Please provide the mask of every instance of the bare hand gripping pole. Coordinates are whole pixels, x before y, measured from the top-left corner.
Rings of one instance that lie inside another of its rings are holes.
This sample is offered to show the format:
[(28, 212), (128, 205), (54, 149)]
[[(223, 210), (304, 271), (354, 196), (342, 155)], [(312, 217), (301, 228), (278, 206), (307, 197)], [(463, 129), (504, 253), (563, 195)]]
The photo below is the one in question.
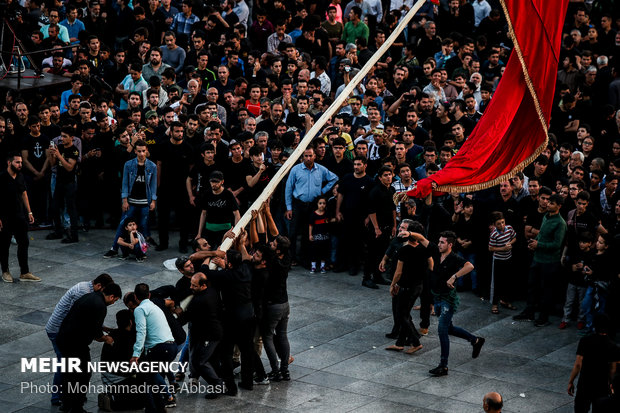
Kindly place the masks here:
[[(250, 222), (253, 211), (258, 211), (263, 203), (269, 198), (279, 183), (289, 172), (314, 138), (317, 133), (322, 129), (325, 124), (340, 108), (342, 104), (349, 96), (354, 89), (364, 78), (370, 70), (389, 48), (404, 29), (409, 23), (413, 17), (426, 1), (424, 0), (418, 0), (417, 2), (403, 18), (399, 24), (380, 48), (369, 60), (355, 77), (354, 77), (321, 117), (307, 133), (298, 146), (285, 163), (277, 172), (260, 195), (242, 217), (232, 230), (237, 237), (241, 230)], [(219, 247), (220, 250), (227, 251), (233, 243), (232, 238), (226, 238)], [(214, 264), (211, 264), (211, 268), (214, 268)]]

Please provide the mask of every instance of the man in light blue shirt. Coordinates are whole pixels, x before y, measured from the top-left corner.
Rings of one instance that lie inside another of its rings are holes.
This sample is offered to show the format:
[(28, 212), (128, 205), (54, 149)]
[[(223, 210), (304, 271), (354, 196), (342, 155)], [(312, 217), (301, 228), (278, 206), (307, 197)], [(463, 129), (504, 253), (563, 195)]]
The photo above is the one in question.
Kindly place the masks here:
[[(136, 328), (136, 336), (131, 363), (138, 363), (138, 358), (141, 361), (170, 363), (176, 357), (177, 346), (163, 311), (150, 300), (150, 290), (147, 284), (141, 283), (136, 285), (134, 292), (138, 305), (134, 310), (134, 316)], [(161, 384), (163, 379), (159, 373), (150, 373), (146, 375), (149, 388), (148, 399), (145, 413), (165, 411), (163, 393), (152, 393), (153, 386)]]
[(116, 88), (116, 92), (122, 95), (120, 103), (120, 110), (124, 110), (128, 108), (128, 102), (127, 100), (130, 93), (135, 91), (140, 93), (141, 96), (143, 91), (149, 88), (148, 84), (142, 76), (142, 65), (136, 62), (130, 65), (129, 73)]
[(69, 41), (73, 44), (78, 44), (79, 42), (78, 35), (80, 32), (85, 30), (85, 26), (83, 22), (77, 19), (78, 14), (77, 7), (73, 4), (69, 4), (68, 9), (67, 18), (61, 21), (60, 25), (65, 27), (67, 29), (69, 37)]
[(290, 225), (289, 236), (291, 243), (291, 256), (294, 263), (296, 260), (296, 236), (302, 234), (301, 249), (301, 255), (307, 258), (308, 250), (308, 218), (314, 203), (315, 198), (330, 191), (338, 180), (338, 176), (333, 173), (323, 166), (315, 163), (315, 153), (313, 148), (307, 148), (303, 154), (303, 163), (297, 165), (292, 168), (286, 183), (285, 200), (287, 210), (285, 216), (291, 221)]
[(67, 29), (64, 25), (59, 25), (59, 11), (56, 9), (51, 9), (49, 13), (49, 19), (50, 23), (41, 27), (40, 31), (43, 35), (45, 39), (49, 37), (48, 30), (51, 24), (57, 24), (59, 28), (59, 32), (58, 37), (61, 41), (65, 43), (69, 43), (70, 41), (69, 33)]

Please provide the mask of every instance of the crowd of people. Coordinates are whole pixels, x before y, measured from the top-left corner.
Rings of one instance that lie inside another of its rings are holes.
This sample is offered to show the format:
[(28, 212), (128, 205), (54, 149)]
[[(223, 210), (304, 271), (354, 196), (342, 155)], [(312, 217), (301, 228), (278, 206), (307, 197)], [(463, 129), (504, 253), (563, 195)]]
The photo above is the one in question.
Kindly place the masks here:
[[(266, 254), (266, 243), (274, 240), (291, 265), (306, 268), (312, 274), (334, 272), (363, 273), (361, 283), (372, 290), (388, 284), (393, 297), (394, 329), (387, 336), (398, 340), (389, 349), (413, 353), (421, 348), (420, 336), (427, 333), (432, 312), (440, 317), (441, 362), (432, 374), (447, 374), (450, 333), (470, 341), (476, 358), (485, 341), (451, 324), (459, 303), (457, 291), (467, 291), (489, 300), (491, 315), (518, 309), (512, 302), (526, 298), (526, 306), (513, 318), (547, 326), (551, 315), (562, 316), (557, 328), (566, 329), (574, 320), (579, 334), (595, 334), (594, 319), (602, 314), (610, 318), (609, 334), (620, 328), (620, 277), (616, 260), (620, 228), (620, 19), (605, 1), (571, 1), (566, 15), (548, 146), (530, 166), (495, 187), (473, 193), (451, 194), (435, 192), (425, 199), (394, 198), (444, 167), (463, 145), (490, 103), (513, 48), (499, 0), (429, 0), (350, 94), (254, 218), (256, 238), (247, 244), (254, 255)], [(28, 228), (52, 228), (46, 239), (76, 244), (80, 232), (102, 227), (116, 230), (104, 257), (145, 261), (150, 246), (161, 252), (169, 248), (171, 223), (179, 230), (178, 249), (183, 255), (200, 239), (215, 249), (276, 174), (312, 126), (380, 47), (412, 6), (414, 1), (328, 0), (110, 1), (8, 0), (7, 15), (17, 38), (30, 54), (24, 65), (44, 73), (68, 78), (70, 86), (60, 85), (26, 94), (11, 90), (5, 96), (0, 123), (0, 157), (9, 159), (0, 188), (12, 201), (0, 203), (2, 279), (13, 283), (7, 262), (12, 235), (17, 243), (21, 281), (41, 281), (27, 268)], [(3, 49), (2, 57), (8, 71), (18, 71), (23, 64)], [(192, 287), (195, 292), (218, 276), (205, 271)], [(419, 331), (413, 324), (411, 311), (418, 296), (421, 302)], [(237, 255), (221, 265), (242, 268)], [(216, 367), (199, 373), (213, 382)], [(272, 370), (285, 376), (286, 366), (272, 363)], [(211, 349), (200, 349), (194, 354), (205, 361)], [(235, 338), (247, 343), (247, 328)], [(289, 309), (273, 309), (285, 320)], [(145, 293), (136, 291), (137, 302), (144, 302)], [(230, 317), (247, 317), (242, 310)], [(237, 282), (248, 274), (239, 270)]]

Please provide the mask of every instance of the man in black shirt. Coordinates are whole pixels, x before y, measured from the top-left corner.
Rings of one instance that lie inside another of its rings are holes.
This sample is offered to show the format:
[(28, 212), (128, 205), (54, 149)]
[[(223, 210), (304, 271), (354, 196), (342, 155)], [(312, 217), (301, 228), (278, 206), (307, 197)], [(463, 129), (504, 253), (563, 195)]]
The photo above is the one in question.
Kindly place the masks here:
[(465, 330), (452, 324), (452, 318), (459, 305), (459, 299), (455, 287), (455, 283), (457, 279), (471, 272), (475, 267), (451, 251), (456, 241), (456, 236), (452, 231), (441, 232), (437, 247), (439, 254), (435, 259), (431, 280), (431, 289), (435, 303), (435, 313), (439, 315), (438, 332), (441, 349), (441, 360), (439, 366), (429, 371), (434, 376), (448, 375), (448, 361), (450, 346), (449, 334), (468, 340), (473, 347), (472, 357), (477, 358), (485, 341), (483, 337), (477, 337)]
[(574, 409), (575, 413), (588, 412), (592, 403), (599, 398), (607, 396), (609, 392), (610, 373), (615, 371), (614, 364), (620, 362), (620, 349), (608, 335), (611, 322), (606, 315), (601, 314), (594, 317), (594, 329), (596, 334), (584, 337), (580, 339), (577, 350), (577, 356), (570, 377), (567, 390), (569, 395), (574, 396), (574, 381), (579, 374), (579, 378)]
[[(386, 348), (387, 350), (402, 351), (405, 345), (412, 346), (404, 353), (413, 354), (422, 348), (419, 338), (419, 334), (416, 330), (410, 314), (416, 300), (421, 294), (427, 269), (433, 270), (433, 260), (430, 249), (420, 244), (416, 238), (409, 236), (405, 245), (398, 251), (396, 268), (390, 288), (390, 294), (396, 298), (396, 307), (399, 318), (400, 330), (396, 344)], [(424, 230), (422, 224), (413, 221), (404, 232), (415, 232), (420, 233)]]
[(90, 351), (89, 346), (93, 340), (112, 344), (112, 337), (104, 335), (102, 329), (104, 320), (107, 314), (107, 306), (114, 304), (122, 295), (121, 289), (116, 283), (110, 283), (103, 290), (87, 294), (79, 298), (73, 305), (62, 323), (56, 340), (61, 354), (67, 358), (79, 358), (81, 372), (70, 372), (62, 374), (62, 400), (64, 411), (73, 412), (83, 412), (82, 407), (86, 400), (86, 396), (81, 390), (82, 386), (88, 386), (91, 374), (86, 366), (90, 359)]
[(356, 156), (353, 162), (354, 172), (343, 177), (339, 185), (336, 212), (336, 216), (339, 221), (343, 221), (344, 225), (343, 232), (342, 254), (339, 255), (344, 257), (345, 262), (340, 263), (341, 266), (347, 265), (349, 270), (349, 275), (356, 275), (359, 267), (359, 259), (357, 256), (363, 249), (365, 209), (362, 206), (366, 204), (368, 194), (374, 183), (373, 179), (366, 174), (367, 162), (367, 158), (363, 156)]
[(76, 171), (79, 155), (79, 151), (73, 144), (73, 136), (74, 130), (70, 127), (64, 127), (61, 132), (62, 146), (52, 145), (49, 150), (51, 164), (56, 164), (57, 168), (56, 184), (52, 200), (55, 231), (49, 234), (45, 239), (58, 239), (62, 238), (63, 228), (61, 217), (61, 212), (65, 207), (70, 218), (70, 233), (66, 238), (62, 240), (62, 243), (73, 243), (78, 242), (78, 218), (76, 202), (77, 183), (76, 182)]
[(49, 195), (49, 168), (51, 167), (45, 149), (49, 147), (50, 139), (57, 136), (47, 136), (41, 132), (41, 123), (38, 117), (34, 116), (30, 116), (27, 122), (29, 130), (28, 134), (24, 136), (21, 154), (23, 159), (23, 163), (27, 188), (31, 196), (31, 204), (33, 211), (40, 222), (49, 222), (47, 216), (47, 199)]
[(29, 240), (27, 232), (29, 222), (31, 225), (34, 221), (33, 213), (31, 212), (26, 187), (22, 173), (22, 157), (15, 152), (7, 156), (7, 170), (0, 172), (0, 193), (4, 199), (0, 204), (0, 260), (3, 282), (13, 283), (13, 278), (9, 271), (9, 251), (11, 243), (11, 236), (15, 237), (18, 247), (17, 254), (21, 272), (20, 281), (39, 282), (40, 278), (30, 273), (28, 265), (28, 252)]
[(377, 284), (388, 285), (391, 283), (384, 279), (379, 270), (378, 266), (389, 243), (391, 238), (396, 235), (396, 209), (393, 199), (394, 190), (391, 185), (393, 177), (393, 172), (389, 167), (384, 166), (379, 169), (378, 175), (379, 183), (370, 192), (368, 198), (368, 212), (369, 224), (367, 228), (367, 256), (364, 265), (364, 276), (362, 285), (368, 288), (378, 289)]
[(199, 272), (192, 276), (190, 285), (193, 293), (193, 298), (189, 303), (187, 307), (180, 317), (182, 324), (189, 322), (190, 357), (193, 367), (205, 380), (212, 387), (208, 389), (205, 397), (212, 398), (223, 392), (223, 384), (212, 364), (212, 358), (223, 336), (223, 329), (221, 321), (222, 313), (222, 305), (217, 291), (209, 286), (205, 274)]
[(171, 122), (170, 131), (170, 137), (159, 145), (157, 165), (159, 177), (158, 182), (158, 200), (157, 204), (159, 224), (159, 246), (155, 249), (160, 252), (169, 248), (169, 233), (170, 213), (173, 208), (180, 231), (179, 250), (182, 254), (188, 252), (188, 216), (189, 202), (186, 187), (186, 179), (192, 166), (193, 158), (191, 145), (184, 141), (184, 127), (179, 121)]
[(199, 206), (201, 210), (201, 216), (197, 234), (197, 238), (201, 237), (204, 231), (206, 232), (205, 237), (209, 244), (215, 247), (220, 245), (224, 234), (228, 231), (239, 221), (240, 217), (239, 208), (232, 192), (224, 189), (224, 175), (219, 171), (214, 171), (209, 178), (210, 189), (199, 202)]

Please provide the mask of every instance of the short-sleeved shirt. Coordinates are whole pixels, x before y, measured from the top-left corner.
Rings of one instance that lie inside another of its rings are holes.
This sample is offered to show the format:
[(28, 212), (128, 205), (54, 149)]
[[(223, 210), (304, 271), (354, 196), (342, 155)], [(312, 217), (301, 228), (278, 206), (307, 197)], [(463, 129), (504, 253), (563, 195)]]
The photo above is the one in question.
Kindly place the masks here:
[(25, 212), (22, 198), (22, 194), (26, 191), (26, 187), (22, 173), (18, 173), (15, 178), (12, 178), (6, 170), (5, 170), (0, 173), (0, 191), (3, 199), (0, 203), (0, 220), (7, 221), (7, 217), (11, 220), (20, 219), (25, 219)]
[(608, 385), (609, 366), (611, 362), (616, 362), (620, 361), (620, 349), (607, 335), (595, 335), (581, 338), (579, 342), (576, 354), (583, 356), (582, 366), (578, 383), (579, 388), (585, 387), (594, 392), (599, 391), (603, 392), (602, 396), (607, 395)]
[(358, 179), (354, 174), (348, 174), (343, 177), (338, 188), (338, 192), (343, 195), (342, 208), (343, 212), (364, 215), (363, 210), (360, 206), (365, 204), (369, 192), (374, 183), (373, 179), (367, 175)]
[(386, 188), (382, 183), (374, 187), (370, 192), (368, 199), (368, 210), (369, 214), (375, 213), (378, 225), (381, 228), (393, 227), (394, 223), (393, 213), (396, 209), (393, 199), (394, 190), (391, 186)]
[(406, 243), (397, 253), (397, 260), (403, 262), (402, 274), (398, 282), (398, 285), (405, 288), (410, 288), (418, 286), (423, 283), (428, 267), (428, 260), (431, 256), (431, 251), (427, 248), (421, 245), (414, 247)]
[(221, 169), (214, 163), (210, 165), (205, 164), (204, 162), (201, 162), (193, 168), (190, 172), (189, 176), (192, 180), (192, 184), (196, 186), (196, 193), (200, 195), (211, 191), (209, 180), (210, 175), (215, 171), (221, 171)]
[(431, 280), (431, 290), (436, 301), (446, 301), (453, 305), (454, 309), (458, 308), (459, 299), (455, 288), (451, 289), (446, 284), (449, 278), (450, 278), (464, 266), (466, 262), (464, 259), (452, 252), (442, 261), (439, 255), (435, 260)]
[(202, 210), (206, 210), (207, 214), (206, 221), (211, 224), (223, 224), (227, 223), (234, 224), (234, 216), (233, 212), (239, 209), (238, 205), (232, 193), (228, 190), (224, 190), (219, 194), (215, 194), (210, 190), (206, 191), (200, 202), (200, 207)]
[(57, 182), (62, 183), (70, 183), (75, 181), (76, 172), (77, 168), (77, 162), (79, 158), (79, 152), (77, 148), (73, 145), (69, 146), (70, 147), (59, 146), (58, 149), (60, 153), (67, 162), (71, 159), (75, 159), (76, 164), (70, 172), (58, 161), (57, 174)]
[(46, 150), (49, 146), (50, 142), (50, 138), (42, 133), (37, 137), (27, 134), (24, 138), (22, 145), (22, 150), (27, 151), (28, 155), (28, 160), (36, 170), (40, 171), (45, 163), (46, 157)]

